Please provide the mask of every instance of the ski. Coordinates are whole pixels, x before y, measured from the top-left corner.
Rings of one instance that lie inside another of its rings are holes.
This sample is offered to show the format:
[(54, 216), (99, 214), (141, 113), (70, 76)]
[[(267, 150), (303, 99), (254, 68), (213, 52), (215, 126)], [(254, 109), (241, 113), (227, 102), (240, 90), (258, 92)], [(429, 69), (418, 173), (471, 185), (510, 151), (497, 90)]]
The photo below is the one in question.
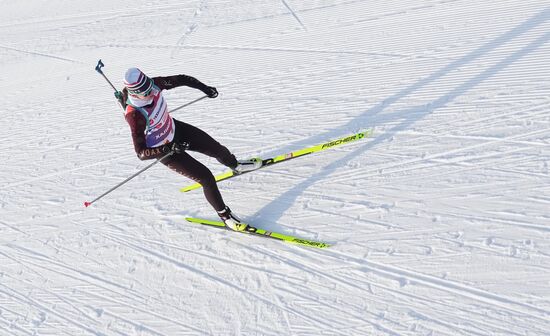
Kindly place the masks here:
[(264, 230), (256, 227), (248, 226), (245, 231), (234, 231), (226, 227), (222, 221), (216, 221), (198, 218), (187, 217), (186, 220), (190, 222), (214, 227), (228, 230), (232, 232), (243, 233), (279, 240), (284, 242), (307, 246), (321, 249), (330, 247), (330, 244), (325, 243), (311, 240), (304, 239), (292, 236)]
[[(370, 129), (365, 131), (350, 135), (324, 143), (310, 147), (284, 154), (262, 160), (262, 165), (257, 169), (251, 171), (253, 171), (278, 163), (313, 153), (321, 151), (362, 139), (369, 136), (372, 132)], [(214, 176), (217, 182), (251, 172), (249, 171), (238, 174), (232, 171), (227, 171), (227, 172)], [(198, 182), (180, 189), (181, 192), (186, 192), (197, 189), (202, 187)]]

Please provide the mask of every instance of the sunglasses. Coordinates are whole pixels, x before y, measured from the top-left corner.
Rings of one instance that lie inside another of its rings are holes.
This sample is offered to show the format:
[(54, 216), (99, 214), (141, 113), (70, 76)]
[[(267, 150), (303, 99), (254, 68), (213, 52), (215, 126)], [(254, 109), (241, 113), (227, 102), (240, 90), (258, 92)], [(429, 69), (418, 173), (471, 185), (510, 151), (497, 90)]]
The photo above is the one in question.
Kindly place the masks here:
[(153, 86), (151, 85), (146, 91), (140, 92), (129, 90), (128, 91), (129, 94), (133, 96), (140, 97), (147, 97), (151, 94), (153, 90)]

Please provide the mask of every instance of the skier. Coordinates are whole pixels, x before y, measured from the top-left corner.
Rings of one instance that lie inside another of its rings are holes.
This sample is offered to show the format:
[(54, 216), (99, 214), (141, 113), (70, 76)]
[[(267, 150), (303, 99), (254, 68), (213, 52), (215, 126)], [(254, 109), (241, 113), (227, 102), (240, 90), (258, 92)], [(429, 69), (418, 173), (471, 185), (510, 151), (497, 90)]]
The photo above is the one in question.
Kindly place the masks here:
[(174, 153), (161, 162), (169, 168), (199, 183), (203, 186), (205, 198), (216, 211), (225, 224), (232, 230), (241, 231), (247, 228), (224, 202), (212, 172), (205, 166), (186, 152), (195, 151), (213, 157), (236, 173), (240, 173), (258, 168), (262, 165), (260, 159), (239, 160), (226, 148), (201, 129), (171, 117), (168, 111), (166, 101), (162, 94), (162, 90), (167, 90), (182, 86), (186, 86), (200, 90), (210, 98), (216, 98), (218, 93), (215, 87), (205, 85), (195, 78), (187, 75), (177, 75), (165, 77), (156, 77), (150, 78), (137, 68), (129, 68), (125, 74), (124, 81), (125, 86), (122, 91), (115, 92), (115, 96), (121, 104), (125, 112), (125, 118), (130, 127), (135, 152), (141, 160), (156, 159), (172, 152)]

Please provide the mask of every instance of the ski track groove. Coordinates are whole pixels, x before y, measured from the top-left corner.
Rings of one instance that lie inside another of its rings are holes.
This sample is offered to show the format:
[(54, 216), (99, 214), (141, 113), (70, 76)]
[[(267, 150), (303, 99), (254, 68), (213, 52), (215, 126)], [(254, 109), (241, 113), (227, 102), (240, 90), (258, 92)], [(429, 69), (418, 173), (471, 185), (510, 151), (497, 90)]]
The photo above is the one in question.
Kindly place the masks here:
[[(45, 23), (50, 24), (59, 21), (69, 21), (68, 24), (73, 24), (75, 19), (85, 19), (91, 17), (93, 18), (89, 21), (81, 22), (78, 23), (83, 24), (95, 22), (99, 19), (104, 20), (113, 20), (113, 14), (126, 14), (124, 15), (141, 13), (143, 9), (142, 7), (127, 8), (114, 10), (106, 10), (102, 9), (101, 11), (82, 14), (74, 15), (76, 14), (51, 17), (42, 17), (39, 19), (28, 19), (21, 22), (16, 22), (0, 25), (0, 29), (6, 28), (10, 28), (14, 26), (26, 26), (24, 25), (34, 26)], [(163, 6), (155, 5), (155, 9), (166, 9), (171, 12), (175, 8), (181, 8), (181, 4), (176, 4), (172, 5), (165, 5)]]
[(10, 183), (3, 187), (7, 189), (10, 188), (19, 187), (19, 186), (36, 182), (49, 179), (53, 177), (57, 177), (91, 168), (115, 162), (128, 161), (136, 159), (134, 155), (129, 155), (123, 158), (118, 157), (86, 165), (73, 168), (66, 169), (59, 171), (45, 174), (30, 178), (17, 182)]
[[(63, 302), (71, 306), (71, 308), (77, 312), (78, 312), (77, 317), (80, 316), (85, 317), (88, 321), (85, 322), (88, 324), (91, 322), (93, 322), (93, 318), (86, 312), (85, 312), (74, 304), (74, 303), (62, 296), (57, 294), (54, 292), (34, 285), (25, 281), (29, 286), (39, 290), (44, 291), (51, 296), (56, 298), (60, 301), (58, 302)], [(49, 303), (51, 304), (52, 301), (53, 300), (49, 299), (45, 301)], [(72, 296), (71, 299), (77, 301)], [(16, 279), (12, 277), (15, 281)], [(71, 314), (73, 313), (71, 310)], [(81, 305), (84, 306), (86, 305)]]
[[(317, 271), (314, 269), (309, 267), (304, 264), (299, 264), (298, 262), (292, 261), (288, 259), (280, 257), (276, 257), (271, 253), (267, 253), (271, 258), (278, 259), (295, 268), (300, 270), (309, 270), (309, 273), (316, 274), (319, 276), (325, 277), (332, 280), (336, 279), (338, 283), (342, 284), (346, 284), (348, 286), (354, 287), (359, 290), (363, 290), (363, 288), (359, 286), (353, 285), (344, 280), (338, 278), (334, 276), (330, 276)], [(365, 321), (373, 327), (377, 329), (382, 330), (391, 335), (398, 335), (400, 334), (388, 328), (384, 327), (379, 324), (369, 321)], [(346, 316), (355, 318), (359, 321), (364, 321), (363, 315), (357, 315), (352, 312), (346, 312)], [(366, 312), (370, 315), (377, 317), (371, 312)], [(260, 253), (266, 254), (267, 250), (262, 251)], [(400, 324), (394, 321), (389, 321), (393, 323)], [(341, 307), (337, 309), (344, 311)], [(286, 291), (289, 292), (288, 288)]]
[[(265, 52), (300, 53), (318, 54), (337, 55), (375, 56), (382, 56), (399, 58), (412, 57), (407, 55), (392, 54), (372, 52), (337, 50), (310, 49), (288, 48), (249, 47), (245, 46), (225, 45), (201, 45), (187, 44), (178, 48), (194, 50), (214, 50), (237, 51)], [(151, 49), (171, 49), (175, 47), (173, 45), (131, 44), (115, 44), (112, 43), (104, 45), (83, 44), (82, 47), (95, 48), (103, 47), (116, 48)], [(432, 59), (429, 57), (423, 57), (425, 58)]]
[[(79, 292), (86, 294), (89, 297), (95, 297), (99, 298), (104, 302), (109, 302), (118, 304), (119, 306), (123, 306), (152, 315), (162, 320), (174, 323), (176, 325), (182, 326), (195, 332), (200, 332), (201, 330), (168, 318), (159, 314), (154, 313), (154, 312), (142, 309), (135, 305), (131, 305), (115, 299), (96, 293), (89, 292), (85, 290), (77, 288), (73, 289), (73, 296), (70, 301), (63, 296), (58, 295), (53, 292), (40, 287), (35, 286), (31, 284), (31, 286), (38, 290), (45, 291), (49, 294), (59, 299), (59, 301), (64, 302), (72, 306), (74, 310), (79, 311), (79, 308), (74, 304), (77, 303), (81, 306), (86, 306), (74, 298), (74, 293)], [(111, 315), (117, 318), (125, 320), (121, 316), (117, 316), (106, 311), (103, 311), (102, 314)], [(91, 320), (94, 319), (81, 311), (81, 314), (77, 314), (77, 316), (86, 317)], [(137, 323), (126, 320), (126, 322), (138, 327)], [(164, 335), (158, 332), (152, 332), (153, 334), (160, 335)], [(148, 302), (146, 301), (139, 303), (140, 304), (144, 305)], [(140, 328), (147, 330), (147, 327), (140, 326)], [(118, 294), (120, 293), (112, 292), (109, 289), (109, 292)], [(51, 304), (51, 299), (46, 301)]]
[(22, 302), (28, 303), (30, 306), (34, 306), (38, 308), (42, 311), (44, 311), (73, 326), (78, 328), (80, 330), (86, 331), (93, 335), (100, 336), (108, 336), (100, 332), (98, 332), (91, 328), (79, 322), (66, 317), (49, 308), (35, 300), (18, 292), (11, 288), (9, 288), (0, 283), (0, 293), (4, 293), (4, 294), (13, 298), (16, 298)]
[[(548, 178), (547, 174), (539, 174), (509, 169), (493, 167), (497, 161), (491, 161), (484, 164), (471, 164), (471, 161), (483, 158), (484, 159), (497, 157), (506, 154), (520, 153), (524, 149), (517, 149), (502, 153), (502, 152), (486, 155), (482, 157), (470, 157), (453, 161), (447, 160), (429, 159), (424, 162), (427, 165), (419, 165), (407, 168), (402, 170), (389, 172), (381, 172), (378, 177), (389, 175), (403, 183), (416, 181), (420, 178), (436, 177), (440, 178), (444, 176), (455, 176), (460, 173), (471, 172), (477, 172), (481, 169), (488, 171), (496, 171), (508, 173), (513, 173), (517, 176), (523, 176), (531, 178)], [(456, 191), (467, 189), (473, 190), (483, 188), (481, 185), (469, 185), (471, 186), (457, 188)], [(451, 170), (438, 172), (434, 174), (433, 169), (438, 167), (455, 168)], [(523, 189), (524, 187), (517, 186), (518, 181), (510, 181), (502, 185), (509, 187), (512, 185)], [(518, 159), (517, 161), (507, 160), (502, 164), (509, 164), (525, 162), (525, 159)], [(410, 176), (414, 171), (415, 178)], [(347, 179), (341, 182), (347, 182)]]
[[(282, 302), (277, 294), (274, 289), (266, 274), (266, 272), (263, 272), (262, 275), (263, 276), (262, 283), (268, 286), (268, 292), (270, 292), (276, 305), (280, 307), (284, 306)], [(296, 333), (292, 332), (293, 328), (288, 315), (287, 311), (283, 310), (283, 316), (286, 328), (287, 329), (283, 332), (286, 333), (284, 334), (291, 335)]]
[[(415, 165), (411, 168), (403, 168), (403, 166), (423, 163), (429, 160), (433, 160), (471, 150), (502, 143), (502, 138), (468, 146), (443, 151), (438, 153), (426, 155), (421, 158), (414, 158), (399, 162), (377, 167), (373, 169), (364, 171), (362, 177), (365, 178), (369, 178), (378, 177), (389, 174), (401, 173), (418, 169)], [(544, 129), (531, 132), (527, 134), (521, 134), (509, 137), (508, 140), (514, 140), (538, 134), (546, 134), (550, 129)], [(343, 172), (341, 173), (333, 173), (333, 181), (337, 183), (349, 182), (350, 178), (343, 178), (338, 176), (352, 175), (352, 172)], [(513, 152), (523, 150), (523, 147), (512, 151)], [(470, 158), (466, 157), (467, 158), (461, 160), (469, 160)], [(497, 155), (503, 153), (498, 153), (490, 155)], [(385, 172), (391, 169), (395, 169), (389, 172)], [(382, 173), (379, 171), (385, 171)], [(356, 178), (354, 175), (352, 178)]]
[(495, 222), (499, 224), (509, 225), (524, 228), (531, 229), (543, 232), (549, 232), (550, 228), (547, 226), (530, 224), (529, 222), (517, 220), (503, 219), (499, 219), (490, 217), (486, 217), (477, 215), (466, 215), (454, 213), (446, 213), (434, 212), (434, 214), (445, 215), (445, 216), (454, 217), (461, 219), (466, 219), (471, 221), (486, 222)]
[[(280, 276), (290, 279), (292, 278), (287, 275), (283, 274), (277, 274)], [(354, 287), (358, 288), (356, 289), (360, 289), (363, 287), (357, 287), (353, 285), (354, 284), (347, 283), (347, 285)], [(152, 242), (158, 244), (166, 246), (168, 244), (163, 244), (159, 242)], [(179, 249), (183, 249), (176, 246), (170, 246), (170, 247)], [(151, 242), (150, 240), (144, 240), (147, 242)], [(208, 256), (207, 257), (211, 258), (214, 256)], [(142, 239), (141, 241), (143, 241)], [(191, 252), (190, 250), (189, 252)], [(280, 302), (279, 300), (278, 302)], [(288, 263), (288, 260), (287, 261)]]
[[(95, 297), (101, 300), (101, 302), (108, 302), (117, 304), (120, 307), (127, 307), (132, 309), (138, 311), (157, 317), (158, 319), (173, 323), (176, 325), (182, 326), (191, 331), (200, 333), (203, 332), (202, 330), (187, 324), (178, 321), (167, 317), (164, 315), (158, 314), (151, 310), (143, 309), (138, 306), (140, 305), (130, 304), (116, 299), (112, 297), (108, 297), (104, 295), (97, 293), (91, 292), (80, 288), (75, 290), (90, 297)], [(166, 303), (154, 298), (159, 304), (166, 306)], [(170, 306), (170, 308), (179, 310), (179, 307)], [(109, 312), (104, 311), (105, 314)], [(143, 303), (144, 306), (147, 302)]]
[[(308, 274), (315, 274), (333, 281), (337, 284), (346, 286), (357, 289), (361, 291), (365, 291), (365, 284), (371, 294), (372, 292), (371, 288), (380, 288), (396, 295), (409, 296), (417, 299), (419, 298), (408, 294), (397, 291), (388, 287), (387, 287), (367, 281), (363, 281), (363, 284), (354, 284), (340, 277), (334, 275), (330, 276), (324, 273), (319, 272), (305, 264), (300, 264), (299, 262), (280, 257), (274, 254), (269, 252), (268, 250), (262, 249), (266, 253), (272, 258), (279, 259), (288, 264), (289, 264), (298, 270), (302, 270), (304, 269), (309, 270)], [(367, 321), (368, 324), (377, 329), (384, 331), (389, 334), (395, 334), (399, 335), (399, 333), (386, 328), (377, 323)], [(370, 316), (371, 314), (376, 320), (377, 316), (370, 312), (368, 312)], [(353, 316), (353, 314), (346, 312), (346, 316)], [(399, 324), (394, 321), (389, 320), (389, 322)], [(357, 281), (357, 279), (352, 279), (352, 281)], [(362, 318), (356, 317), (360, 320)]]
[[(222, 256), (217, 255), (209, 253), (200, 252), (190, 249), (184, 248), (180, 246), (160, 241), (139, 237), (132, 236), (128, 234), (122, 234), (115, 232), (108, 232), (108, 234), (104, 230), (102, 234), (114, 235), (119, 237), (118, 238), (122, 240), (127, 239), (131, 239), (136, 241), (136, 243), (141, 242), (154, 244), (160, 246), (182, 251), (184, 253), (197, 255), (197, 256), (210, 259), (215, 259), (220, 262), (229, 263), (236, 266), (247, 268), (252, 271), (266, 272), (273, 276), (278, 276), (287, 278), (290, 280), (298, 280), (299, 278), (294, 277), (287, 274), (270, 270), (260, 267), (256, 267), (247, 262), (243, 262)], [(211, 231), (205, 228), (202, 232), (207, 233)]]
[[(281, 310), (299, 316), (323, 326), (327, 328), (331, 327), (323, 321), (313, 317), (305, 315), (295, 310), (282, 306), (278, 306), (262, 297), (259, 296), (250, 291), (239, 287), (217, 276), (200, 270), (192, 266), (187, 265), (179, 261), (160, 252), (156, 251), (136, 245), (127, 241), (121, 240), (120, 243), (129, 247), (137, 251), (148, 254), (173, 265), (199, 275), (212, 282), (215, 284), (219, 284), (237, 291), (247, 296), (249, 296), (267, 305), (271, 305), (275, 306)], [(113, 238), (114, 240), (118, 240), (117, 238)], [(339, 333), (339, 334), (346, 335), (341, 333)]]
[[(525, 120), (530, 120), (537, 116), (546, 117), (545, 108), (549, 105), (548, 100), (543, 103), (538, 104), (535, 106), (525, 106), (521, 108), (511, 106), (510, 111), (500, 111), (484, 118), (477, 118), (460, 122), (460, 128), (461, 136), (465, 136), (472, 133), (476, 132), (478, 133), (483, 130), (489, 130), (494, 127), (500, 125), (505, 126), (508, 121), (507, 118), (515, 122)], [(443, 125), (438, 127), (432, 128), (432, 132), (443, 133), (445, 130)], [(445, 136), (445, 134), (438, 134), (438, 136)], [(503, 137), (503, 141), (507, 141), (509, 140)]]
[[(325, 277), (336, 282), (335, 283), (364, 291), (365, 284), (369, 288), (378, 288), (389, 292), (396, 295), (412, 298), (421, 301), (427, 300), (431, 305), (435, 304), (453, 307), (443, 302), (434, 301), (425, 298), (421, 298), (417, 296), (399, 291), (376, 283), (363, 281), (363, 283), (355, 284), (336, 276), (329, 276), (324, 273), (318, 272), (314, 269), (304, 264), (281, 257), (269, 252), (269, 250), (261, 249), (259, 253), (264, 253), (268, 255), (272, 258), (279, 259), (286, 263), (287, 263), (294, 267), (299, 271), (306, 269), (309, 270), (308, 274), (316, 274), (321, 277)], [(460, 325), (456, 325), (450, 330), (456, 330)], [(475, 321), (478, 323), (488, 325), (488, 324), (482, 321)], [(374, 324), (373, 327), (379, 327), (379, 325)], [(358, 281), (355, 277), (352, 281)], [(471, 330), (463, 331), (466, 332), (471, 332)], [(511, 332), (516, 335), (519, 333)], [(442, 324), (443, 325), (449, 325), (447, 324)], [(493, 325), (489, 325), (490, 326), (494, 327)]]
[(5, 320), (0, 316), (0, 321), (4, 322), (7, 326), (5, 327), (0, 326), (0, 330), (4, 330), (6, 331), (6, 335), (9, 335), (13, 333), (13, 329), (16, 329), (22, 332), (26, 335), (33, 336), (35, 336), (35, 333), (28, 331), (17, 325)]
[(0, 45), (0, 49), (4, 49), (32, 55), (40, 56), (64, 61), (72, 63), (85, 64), (84, 62), (77, 60), (67, 58), (58, 56), (52, 54), (48, 54), (34, 51), (24, 50), (22, 49), (9, 47), (4, 45)]
[(549, 316), (550, 312), (544, 309), (524, 303), (515, 301), (506, 297), (468, 286), (463, 284), (457, 283), (412, 271), (393, 266), (386, 265), (370, 261), (357, 259), (338, 252), (330, 251), (329, 254), (339, 255), (347, 258), (357, 264), (362, 265), (378, 272), (383, 275), (409, 278), (418, 283), (422, 283), (428, 286), (436, 287), (444, 290), (448, 292), (471, 298), (481, 302), (500, 307), (510, 311), (531, 317), (544, 322), (550, 322)]
[[(84, 290), (78, 289), (78, 291), (88, 296), (98, 298), (103, 302), (107, 302), (114, 303), (120, 307), (127, 307), (133, 310), (142, 312), (148, 315), (154, 316), (160, 320), (167, 322), (173, 323), (175, 325), (183, 327), (190, 331), (182, 333), (187, 334), (205, 334), (203, 330), (178, 321), (156, 313), (150, 310), (140, 308), (139, 306), (133, 305), (96, 293), (91, 292)], [(144, 327), (142, 323), (137, 323), (128, 319), (125, 319), (120, 315), (115, 314), (107, 310), (103, 310), (101, 314), (110, 315), (115, 318), (124, 320), (127, 323), (132, 325), (137, 328), (146, 330), (150, 328)], [(161, 335), (165, 335), (155, 331), (151, 333)], [(79, 300), (74, 300), (77, 302)]]
[[(447, 162), (436, 162), (439, 164), (430, 166), (429, 168), (433, 168), (439, 166), (450, 168), (458, 166), (456, 169), (434, 173), (430, 171), (422, 172), (415, 172), (417, 178), (416, 180), (408, 175), (398, 176), (391, 176), (396, 180), (398, 180), (403, 183), (412, 183), (420, 178), (436, 177), (439, 178), (446, 176), (454, 176), (458, 173), (475, 172), (480, 170), (480, 168), (490, 171), (513, 172), (518, 175), (525, 175), (529, 177), (539, 177), (546, 178), (546, 176), (538, 174), (534, 174), (521, 171), (514, 171), (506, 169), (493, 168), (494, 162), (490, 162), (485, 164), (480, 164), (476, 166), (463, 163), (456, 163), (450, 164)], [(537, 186), (540, 182), (536, 179), (532, 179), (529, 181), (524, 179), (521, 184), (517, 181), (495, 182), (492, 183), (496, 191), (507, 191), (512, 187), (523, 190), (527, 190), (527, 186)], [(479, 184), (472, 184), (470, 185), (457, 187), (454, 189), (455, 193), (462, 192), (469, 192), (471, 197), (475, 197), (473, 193), (486, 189), (486, 186)], [(433, 199), (433, 196), (425, 199), (428, 200)], [(421, 167), (417, 169), (426, 168), (427, 167)], [(372, 184), (376, 184), (374, 180)], [(511, 163), (509, 161), (505, 163)]]
[[(67, 277), (78, 281), (82, 281), (94, 286), (125, 296), (128, 293), (134, 293), (133, 299), (139, 298), (146, 302), (145, 298), (140, 295), (131, 289), (102, 278), (98, 276), (92, 275), (86, 272), (77, 270), (61, 262), (52, 260), (53, 259), (47, 257), (41, 258), (26, 254), (22, 254), (23, 257), (27, 257), (38, 261), (42, 261), (71, 271), (83, 277), (80, 277), (59, 271), (42, 264), (40, 264), (30, 261), (22, 261), (21, 259), (13, 258), (26, 267), (30, 264), (34, 266), (50, 272), (56, 273), (61, 276)], [(97, 283), (103, 283), (123, 291), (122, 293), (114, 291), (112, 288), (104, 287)], [(86, 278), (93, 280), (94, 281), (84, 280)], [(3, 255), (6, 252), (2, 252)]]

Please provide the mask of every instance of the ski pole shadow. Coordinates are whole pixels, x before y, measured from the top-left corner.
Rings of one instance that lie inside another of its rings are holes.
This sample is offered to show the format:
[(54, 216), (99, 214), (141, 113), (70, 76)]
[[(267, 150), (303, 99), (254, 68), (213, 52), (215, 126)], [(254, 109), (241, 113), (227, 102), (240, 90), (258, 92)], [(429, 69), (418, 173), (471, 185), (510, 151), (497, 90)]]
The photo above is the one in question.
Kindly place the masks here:
[[(253, 216), (258, 223), (264, 218), (271, 223), (277, 222), (303, 192), (312, 185), (326, 178), (355, 157), (388, 140), (398, 133), (408, 129), (418, 121), (423, 119), (435, 110), (443, 107), (457, 98), (500, 72), (522, 58), (528, 55), (546, 43), (550, 40), (550, 33), (546, 32), (519, 50), (507, 56), (500, 61), (478, 74), (458, 85), (445, 94), (429, 103), (397, 111), (389, 115), (384, 115), (383, 122), (390, 122), (397, 119), (399, 123), (379, 136), (375, 135), (373, 140), (346, 155), (342, 158), (327, 165), (322, 170), (296, 185), (257, 211)], [(473, 62), (501, 46), (541, 25), (550, 19), (550, 7), (547, 7), (521, 24), (485, 44), (462, 57), (452, 62), (428, 76), (407, 87), (376, 105), (348, 123), (327, 133), (308, 138), (296, 143), (292, 146), (301, 147), (324, 141), (332, 137), (341, 136), (360, 125), (367, 127), (376, 123), (378, 116), (389, 106), (449, 74), (457, 69)]]

